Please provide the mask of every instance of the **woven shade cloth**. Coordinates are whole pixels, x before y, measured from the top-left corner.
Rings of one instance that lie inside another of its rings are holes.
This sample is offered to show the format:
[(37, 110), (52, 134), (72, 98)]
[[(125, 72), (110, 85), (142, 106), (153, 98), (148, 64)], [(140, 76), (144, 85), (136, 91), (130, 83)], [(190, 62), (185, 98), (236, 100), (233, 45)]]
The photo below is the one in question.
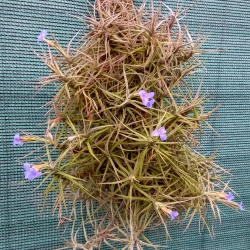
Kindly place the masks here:
[[(43, 135), (46, 127), (37, 125), (46, 122), (45, 114), (47, 109), (42, 107), (51, 99), (55, 90), (53, 86), (48, 86), (37, 92), (38, 80), (50, 73), (45, 66), (36, 56), (34, 50), (38, 53), (42, 53), (42, 48), (46, 49), (46, 46), (39, 47), (36, 42), (36, 37), (43, 28), (51, 32), (64, 45), (79, 31), (83, 30), (86, 25), (71, 16), (89, 15), (86, 0), (15, 0), (0, 0), (0, 7), (0, 111), (0, 250), (50, 250), (64, 246), (65, 239), (70, 239), (70, 223), (65, 229), (66, 223), (57, 229), (58, 222), (56, 213), (52, 216), (53, 196), (49, 197), (42, 213), (40, 213), (43, 205), (42, 188), (34, 190), (39, 183), (40, 179), (27, 183), (23, 183), (23, 163), (27, 161), (35, 164), (34, 159), (41, 154), (37, 151), (32, 155), (21, 158), (40, 146), (36, 144), (26, 144), (22, 147), (12, 147), (13, 134), (27, 132), (38, 135)], [(189, 10), (183, 24), (187, 21), (192, 34), (196, 35), (202, 25), (202, 34), (208, 35), (208, 39), (204, 45), (203, 49), (214, 49), (223, 48), (224, 52), (203, 54), (202, 58), (205, 63), (206, 70), (200, 69), (203, 82), (203, 90), (208, 92), (216, 98), (207, 104), (209, 109), (222, 104), (216, 112), (217, 119), (211, 119), (211, 124), (220, 136), (208, 130), (203, 141), (202, 152), (208, 155), (218, 149), (219, 158), (215, 161), (223, 167), (230, 170), (233, 175), (230, 184), (240, 197), (235, 198), (237, 202), (242, 200), (245, 209), (249, 209), (250, 205), (250, 90), (250, 4), (243, 0), (201, 0), (194, 9)], [(183, 250), (250, 250), (250, 216), (248, 212), (235, 212), (220, 206), (223, 212), (221, 224), (217, 219), (214, 224), (214, 239), (211, 239), (208, 230), (200, 228), (198, 220), (194, 220), (189, 229), (183, 234), (185, 225), (175, 224), (168, 229), (172, 239), (165, 245), (163, 228), (150, 231), (146, 234), (153, 243), (166, 246), (162, 249)], [(176, 1), (170, 0), (164, 3), (175, 9)], [(194, 1), (185, 0), (184, 7), (190, 6)], [(155, 8), (160, 5), (161, 1), (154, 1)], [(102, 249), (111, 249), (104, 245)], [(139, 6), (140, 2), (134, 1)]]

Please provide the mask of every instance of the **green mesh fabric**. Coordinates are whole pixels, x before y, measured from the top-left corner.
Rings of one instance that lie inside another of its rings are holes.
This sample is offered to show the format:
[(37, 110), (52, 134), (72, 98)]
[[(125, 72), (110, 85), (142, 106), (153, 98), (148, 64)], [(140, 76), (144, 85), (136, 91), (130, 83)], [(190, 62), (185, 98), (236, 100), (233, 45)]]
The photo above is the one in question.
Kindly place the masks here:
[[(63, 246), (64, 239), (69, 239), (70, 226), (57, 228), (57, 216), (52, 214), (53, 200), (49, 199), (42, 214), (39, 214), (43, 204), (42, 189), (34, 190), (39, 181), (23, 183), (23, 173), (22, 164), (26, 161), (33, 163), (34, 157), (40, 155), (36, 151), (33, 156), (22, 157), (40, 146), (33, 144), (27, 144), (23, 147), (12, 147), (12, 139), (14, 134), (22, 131), (37, 134), (43, 134), (46, 127), (37, 125), (46, 121), (44, 116), (47, 108), (40, 108), (49, 101), (54, 90), (53, 86), (47, 87), (37, 93), (37, 80), (48, 73), (47, 69), (35, 55), (32, 48), (41, 54), (41, 48), (36, 43), (36, 37), (43, 28), (50, 31), (65, 45), (77, 31), (84, 29), (85, 25), (69, 15), (88, 15), (85, 0), (22, 0), (18, 1), (10, 0), (0, 0), (0, 20), (1, 24), (0, 35), (0, 146), (1, 167), (0, 178), (0, 249), (9, 250), (50, 250)], [(247, 0), (201, 0), (196, 7), (188, 12), (187, 19), (191, 31), (197, 32), (201, 24), (203, 33), (209, 36), (203, 48), (208, 49), (222, 48), (226, 50), (222, 53), (207, 54), (203, 56), (207, 72), (203, 71), (203, 88), (217, 98), (209, 103), (210, 107), (222, 104), (216, 114), (219, 118), (211, 120), (211, 124), (220, 135), (220, 137), (209, 131), (204, 140), (204, 145), (201, 150), (206, 154), (214, 151), (220, 146), (218, 152), (220, 156), (217, 161), (221, 166), (230, 170), (233, 175), (230, 184), (240, 197), (237, 201), (242, 200), (246, 209), (250, 207), (249, 193), (250, 183), (250, 156), (249, 152), (250, 142), (250, 72), (249, 68), (250, 56), (250, 14), (250, 6)], [(214, 227), (215, 239), (211, 239), (207, 230), (199, 229), (199, 224), (197, 220), (192, 223), (189, 230), (183, 234), (184, 225), (173, 225), (170, 229), (171, 241), (162, 249), (185, 250), (245, 250), (250, 249), (250, 222), (249, 213), (230, 211), (222, 207), (222, 222), (216, 221)], [(152, 242), (159, 245), (164, 244), (164, 236), (162, 228), (146, 233)], [(164, 2), (174, 9), (176, 4), (175, 0)], [(186, 0), (183, 6), (190, 6), (194, 1)], [(155, 6), (160, 6), (160, 1), (154, 1)], [(102, 249), (111, 249), (103, 246)]]

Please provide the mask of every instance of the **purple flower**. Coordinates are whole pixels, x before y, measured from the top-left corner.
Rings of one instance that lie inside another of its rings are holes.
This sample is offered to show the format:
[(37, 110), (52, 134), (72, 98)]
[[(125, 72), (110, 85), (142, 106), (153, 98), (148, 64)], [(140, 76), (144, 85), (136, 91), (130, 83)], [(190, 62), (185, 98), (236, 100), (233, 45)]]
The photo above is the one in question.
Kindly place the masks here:
[(146, 108), (152, 108), (152, 104), (153, 105), (155, 101), (156, 100), (152, 99), (148, 101), (146, 105), (144, 103), (144, 105), (148, 107)]
[(49, 33), (45, 30), (42, 30), (38, 36), (37, 37), (37, 42), (39, 45), (39, 42), (43, 40), (48, 34)]
[(226, 193), (226, 197), (227, 201), (231, 202), (234, 198), (233, 194), (230, 192), (227, 194)]
[(242, 201), (238, 204), (240, 211), (244, 210), (243, 209), (243, 206)]
[(15, 145), (22, 146), (23, 144), (22, 140), (20, 138), (19, 134), (17, 134), (14, 136), (13, 143), (14, 147)]
[(170, 215), (170, 219), (172, 222), (175, 218), (176, 217), (179, 215), (178, 211), (172, 211), (168, 214)]
[(142, 102), (146, 107), (151, 108), (155, 101), (156, 100), (152, 99), (154, 95), (154, 92), (151, 92), (147, 93), (146, 91), (142, 90), (138, 92), (140, 93), (139, 94), (142, 100)]
[(26, 162), (26, 163), (23, 164), (23, 166), (25, 170), (24, 175), (25, 179), (27, 179), (31, 181), (35, 178), (39, 178), (42, 174), (42, 172), (39, 172), (34, 169), (35, 168), (30, 167), (30, 164)]
[(161, 141), (163, 141), (167, 140), (167, 135), (165, 134), (166, 132), (165, 128), (163, 127), (165, 126), (161, 127), (160, 129), (157, 129), (152, 132), (152, 136), (160, 136)]

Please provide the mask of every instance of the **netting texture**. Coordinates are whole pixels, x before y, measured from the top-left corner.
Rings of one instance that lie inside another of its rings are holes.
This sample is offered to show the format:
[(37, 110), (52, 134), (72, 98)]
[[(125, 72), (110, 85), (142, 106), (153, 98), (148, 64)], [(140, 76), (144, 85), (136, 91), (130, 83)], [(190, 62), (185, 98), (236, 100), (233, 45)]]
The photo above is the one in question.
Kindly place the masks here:
[[(46, 75), (48, 71), (41, 61), (36, 57), (33, 50), (41, 53), (42, 49), (36, 43), (36, 37), (43, 28), (54, 34), (61, 43), (65, 45), (78, 31), (84, 29), (85, 25), (70, 15), (88, 15), (87, 4), (86, 0), (19, 0), (0, 0), (0, 7), (0, 60), (1, 64), (0, 79), (0, 207), (0, 249), (17, 250), (50, 250), (64, 246), (65, 239), (69, 239), (70, 225), (65, 229), (64, 225), (57, 229), (57, 216), (52, 214), (53, 199), (49, 199), (42, 213), (40, 213), (43, 204), (42, 189), (34, 190), (38, 183), (39, 179), (29, 183), (23, 183), (23, 170), (22, 165), (25, 160), (31, 162), (38, 153), (24, 158), (20, 158), (40, 146), (33, 144), (26, 144), (22, 147), (12, 147), (13, 134), (27, 132), (34, 134), (43, 134), (45, 127), (37, 125), (46, 122), (46, 108), (42, 108), (51, 98), (54, 92), (54, 87), (47, 87), (38, 93), (36, 88), (38, 79)], [(209, 36), (203, 49), (226, 49), (221, 53), (211, 53), (203, 55), (206, 68), (203, 79), (203, 88), (216, 98), (208, 104), (212, 107), (222, 104), (216, 112), (218, 118), (211, 120), (211, 124), (220, 135), (218, 136), (210, 131), (205, 137), (202, 149), (203, 154), (209, 154), (219, 148), (217, 162), (223, 167), (230, 170), (233, 175), (230, 184), (240, 197), (238, 201), (242, 200), (246, 209), (250, 207), (249, 191), (250, 187), (250, 72), (249, 68), (250, 56), (250, 4), (243, 0), (201, 0), (186, 16), (190, 30), (195, 34), (202, 25), (202, 32)], [(250, 217), (248, 212), (237, 212), (223, 209), (222, 222), (216, 221), (214, 228), (215, 239), (211, 239), (207, 230), (199, 228), (199, 224), (197, 220), (192, 223), (188, 231), (183, 234), (184, 225), (176, 225), (170, 228), (171, 239), (164, 249), (183, 250), (239, 250), (250, 249)], [(159, 228), (148, 233), (149, 239), (156, 244), (164, 244), (164, 236)], [(173, 10), (176, 5), (176, 0), (171, 0), (166, 2)], [(194, 1), (186, 0), (184, 6), (190, 6)], [(160, 5), (160, 1), (154, 1), (155, 8)], [(102, 249), (111, 249), (103, 245)], [(135, 4), (140, 4), (137, 0)]]

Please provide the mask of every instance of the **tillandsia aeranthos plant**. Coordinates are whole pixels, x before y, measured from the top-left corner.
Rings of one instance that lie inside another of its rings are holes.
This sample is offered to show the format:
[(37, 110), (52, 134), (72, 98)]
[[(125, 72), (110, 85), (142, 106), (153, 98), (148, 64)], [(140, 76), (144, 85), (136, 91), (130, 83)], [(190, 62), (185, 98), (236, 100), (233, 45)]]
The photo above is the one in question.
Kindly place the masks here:
[[(57, 196), (54, 209), (58, 208), (60, 220), (67, 207), (71, 206), (71, 220), (81, 217), (85, 240), (81, 244), (75, 239), (73, 222), (72, 236), (65, 249), (101, 249), (102, 244), (111, 245), (118, 242), (124, 245), (120, 249), (141, 249), (145, 246), (159, 249), (145, 236), (145, 231), (164, 224), (167, 239), (169, 235), (168, 226), (173, 221), (177, 223), (187, 220), (187, 229), (196, 214), (209, 230), (206, 220), (208, 208), (212, 211), (211, 216), (220, 218), (220, 203), (235, 209), (242, 210), (242, 203), (233, 202), (233, 192), (223, 180), (229, 173), (214, 162), (214, 157), (206, 157), (199, 153), (199, 144), (197, 140), (202, 137), (204, 125), (210, 127), (208, 120), (217, 107), (210, 111), (204, 113), (204, 106), (210, 98), (207, 94), (201, 94), (201, 85), (196, 88), (191, 77), (196, 77), (198, 68), (202, 66), (199, 56), (203, 52), (200, 48), (204, 40), (200, 35), (193, 41), (186, 25), (182, 27), (179, 21), (187, 9), (172, 11), (167, 5), (168, 13), (164, 15), (158, 10), (145, 11), (145, 3), (138, 9), (130, 2), (109, 0), (95, 2), (93, 15), (82, 20), (89, 25), (90, 30), (75, 46), (71, 45), (73, 38), (64, 49), (55, 38), (49, 39), (47, 31), (43, 30), (36, 39), (38, 43), (42, 42), (48, 45), (48, 50), (40, 57), (52, 73), (43, 79), (41, 86), (54, 83), (58, 91), (49, 104), (51, 108), (49, 113), (45, 137), (15, 135), (13, 144), (21, 146), (28, 141), (43, 143), (47, 152), (36, 165), (31, 166), (28, 162), (24, 163), (25, 179), (43, 178), (42, 183), (49, 183), (44, 190), (45, 199), (50, 192), (55, 192)], [(86, 226), (93, 227), (93, 235), (87, 235)], [(52, 161), (51, 152), (58, 152), (57, 160)], [(82, 212), (75, 208), (79, 202)]]

